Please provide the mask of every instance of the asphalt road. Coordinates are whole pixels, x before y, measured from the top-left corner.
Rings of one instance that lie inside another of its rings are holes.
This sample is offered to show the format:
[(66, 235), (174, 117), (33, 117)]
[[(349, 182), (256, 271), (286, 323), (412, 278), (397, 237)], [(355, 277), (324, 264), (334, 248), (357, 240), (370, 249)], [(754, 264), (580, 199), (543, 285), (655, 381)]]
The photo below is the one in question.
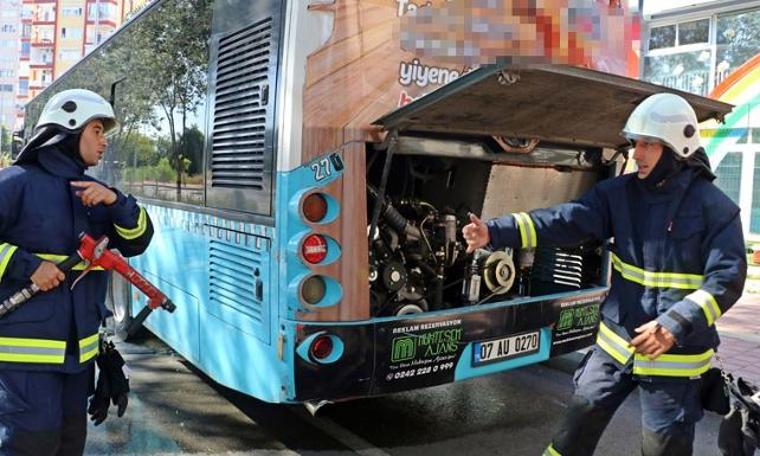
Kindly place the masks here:
[[(313, 419), (302, 406), (272, 405), (247, 397), (218, 385), (194, 369), (153, 338), (138, 345), (121, 346), (132, 372), (130, 406), (123, 418), (111, 417), (99, 427), (90, 426), (86, 455), (208, 455), (212, 454), (299, 455), (360, 454), (365, 456), (410, 455), (541, 455), (571, 394), (570, 374), (544, 366), (536, 366), (455, 384), (327, 406)], [(633, 395), (620, 409), (600, 443), (597, 455), (632, 456), (640, 454), (639, 440), (640, 430), (638, 399)], [(695, 455), (716, 455), (718, 417), (708, 415), (698, 426)]]

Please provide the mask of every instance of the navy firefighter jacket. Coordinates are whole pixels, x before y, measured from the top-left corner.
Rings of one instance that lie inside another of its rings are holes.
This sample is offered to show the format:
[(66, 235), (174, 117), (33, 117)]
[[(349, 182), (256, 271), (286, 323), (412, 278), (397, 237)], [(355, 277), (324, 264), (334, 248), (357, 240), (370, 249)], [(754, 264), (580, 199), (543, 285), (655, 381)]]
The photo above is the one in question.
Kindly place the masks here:
[[(80, 189), (71, 186), (70, 181), (95, 180), (84, 174), (84, 167), (54, 145), (40, 150), (37, 161), (13, 166), (0, 171), (0, 300), (4, 300), (12, 294), (30, 284), (30, 278), (43, 259), (59, 262), (74, 253), (78, 246), (78, 235), (84, 232), (95, 238), (105, 235), (110, 239), (109, 248), (116, 248), (125, 256), (138, 255), (146, 249), (153, 233), (152, 224), (145, 210), (139, 207), (134, 198), (117, 191), (117, 201), (109, 206), (86, 207), (74, 193)], [(109, 313), (104, 304), (109, 272), (92, 270), (71, 290), (72, 283), (82, 270), (68, 272), (66, 282), (47, 292), (40, 292), (16, 310), (0, 318), (0, 369), (42, 370), (68, 372), (79, 372), (98, 354), (98, 332), (100, 324)]]
[(730, 308), (741, 295), (746, 273), (745, 249), (738, 207), (705, 177), (703, 169), (686, 167), (654, 191), (638, 183), (636, 174), (629, 174), (600, 182), (578, 200), (548, 208), (503, 217), (487, 222), (492, 246), (534, 247), (538, 244), (558, 246), (569, 245), (593, 239), (602, 240), (615, 238), (611, 244), (612, 272), (610, 291), (601, 308), (602, 321), (597, 343), (623, 365), (635, 356), (626, 342), (636, 336), (634, 328), (653, 320), (670, 330), (677, 342), (668, 354), (703, 354), (704, 358), (660, 356), (670, 364), (661, 364), (647, 372), (637, 370), (634, 360), (634, 373), (657, 375), (680, 375), (669, 369), (679, 362), (697, 363), (687, 376), (703, 373), (719, 341), (714, 322)]

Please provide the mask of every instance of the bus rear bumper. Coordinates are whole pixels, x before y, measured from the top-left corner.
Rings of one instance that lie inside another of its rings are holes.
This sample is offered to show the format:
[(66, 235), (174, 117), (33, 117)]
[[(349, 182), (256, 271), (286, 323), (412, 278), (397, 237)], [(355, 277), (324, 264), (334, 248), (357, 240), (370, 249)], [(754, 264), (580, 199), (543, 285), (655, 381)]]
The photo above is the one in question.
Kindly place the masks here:
[[(355, 322), (316, 323), (290, 322), (294, 334), (293, 381), (289, 388), (289, 401), (301, 402), (316, 400), (336, 401), (384, 394), (443, 384), (509, 370), (544, 361), (552, 357), (577, 350), (593, 343), (599, 318), (599, 308), (608, 291), (601, 288), (570, 295), (539, 298), (517, 303), (511, 302), (496, 303), (478, 307), (467, 307), (429, 314)], [(313, 350), (316, 340), (330, 338), (332, 353), (322, 359), (317, 358)]]

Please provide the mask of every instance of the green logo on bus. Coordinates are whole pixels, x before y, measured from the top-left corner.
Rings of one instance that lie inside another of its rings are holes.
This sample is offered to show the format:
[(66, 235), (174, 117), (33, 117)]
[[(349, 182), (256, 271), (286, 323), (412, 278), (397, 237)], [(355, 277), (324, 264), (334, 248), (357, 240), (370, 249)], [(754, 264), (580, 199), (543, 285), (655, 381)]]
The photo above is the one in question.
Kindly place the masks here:
[(414, 338), (397, 338), (393, 340), (391, 361), (394, 362), (409, 360), (415, 357), (416, 349)]
[(574, 314), (573, 309), (567, 309), (562, 311), (559, 318), (559, 322), (557, 324), (557, 330), (559, 331), (568, 329), (573, 326), (573, 316)]

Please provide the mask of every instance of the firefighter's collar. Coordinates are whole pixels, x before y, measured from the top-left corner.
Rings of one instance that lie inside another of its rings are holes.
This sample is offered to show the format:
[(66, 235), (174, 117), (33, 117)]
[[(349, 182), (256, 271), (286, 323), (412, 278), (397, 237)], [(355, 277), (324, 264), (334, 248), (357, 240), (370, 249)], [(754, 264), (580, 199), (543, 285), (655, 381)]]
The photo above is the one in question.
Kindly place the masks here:
[(47, 146), (44, 151), (38, 154), (37, 160), (41, 167), (51, 174), (68, 179), (80, 179), (84, 174), (85, 168), (81, 163), (77, 163), (74, 159), (64, 153), (56, 146)]

